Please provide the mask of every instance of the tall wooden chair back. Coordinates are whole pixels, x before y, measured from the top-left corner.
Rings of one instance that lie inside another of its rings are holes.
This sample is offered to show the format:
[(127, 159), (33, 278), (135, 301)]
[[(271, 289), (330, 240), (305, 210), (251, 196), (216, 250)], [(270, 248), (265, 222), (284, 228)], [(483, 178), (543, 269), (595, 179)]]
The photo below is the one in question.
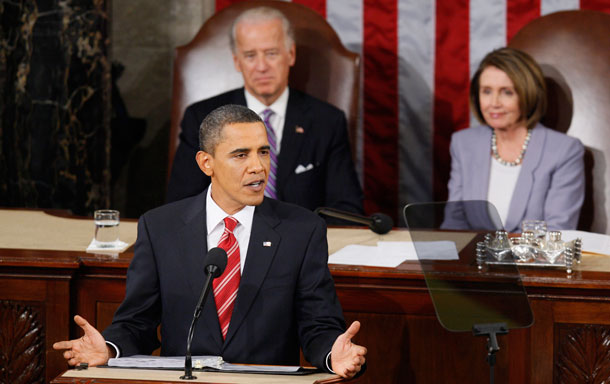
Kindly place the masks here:
[(527, 52), (540, 64), (547, 79), (549, 110), (542, 122), (546, 125), (580, 139), (587, 148), (585, 157), (586, 175), (586, 195), (579, 225), (580, 229), (610, 234), (610, 166), (610, 15), (602, 12), (580, 10), (553, 13), (534, 20), (519, 31), (510, 42), (508, 46)]
[(328, 102), (343, 110), (346, 115), (352, 151), (355, 155), (355, 136), (357, 127), (360, 78), (360, 55), (345, 49), (337, 34), (326, 20), (314, 11), (300, 4), (280, 1), (244, 1), (230, 6), (217, 13), (207, 20), (190, 43), (176, 48), (173, 71), (173, 87), (171, 121), (169, 144), (169, 155), (168, 176), (177, 147), (181, 120), (186, 107), (194, 102), (208, 98), (243, 85), (242, 76), (234, 68), (229, 42), (229, 33), (234, 19), (242, 12), (247, 9), (260, 6), (268, 6), (279, 10), (289, 19), (294, 28), (296, 48), (296, 64), (290, 70), (289, 86)]

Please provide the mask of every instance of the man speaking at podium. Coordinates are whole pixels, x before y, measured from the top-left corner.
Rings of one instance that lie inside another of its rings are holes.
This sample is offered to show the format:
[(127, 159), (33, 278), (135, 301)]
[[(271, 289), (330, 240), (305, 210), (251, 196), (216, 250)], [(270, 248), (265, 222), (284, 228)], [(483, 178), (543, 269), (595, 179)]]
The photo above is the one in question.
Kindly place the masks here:
[[(200, 128), (200, 150), (196, 156), (198, 167), (211, 178), (211, 186), (198, 195), (151, 210), (140, 218), (134, 256), (128, 270), (125, 299), (115, 314), (112, 324), (101, 334), (78, 315), (75, 320), (85, 333), (80, 339), (55, 343), (53, 347), (62, 351), (70, 366), (85, 363), (92, 365), (105, 364), (110, 357), (152, 353), (161, 344), (161, 356), (180, 356), (185, 354), (188, 330), (199, 294), (204, 283), (204, 259), (208, 249), (218, 246), (228, 251), (228, 264), (222, 275), (214, 280), (213, 295), (209, 295), (194, 333), (192, 355), (217, 355), (232, 363), (299, 365), (299, 346), (306, 359), (317, 367), (344, 377), (353, 377), (365, 362), (366, 349), (351, 342), (361, 325), (355, 321), (346, 332), (342, 311), (327, 264), (328, 254), (324, 220), (304, 208), (264, 197), (270, 165), (270, 152), (264, 123), (257, 114), (243, 106), (227, 105), (214, 110), (204, 120)], [(157, 337), (157, 328), (161, 324), (161, 343)]]

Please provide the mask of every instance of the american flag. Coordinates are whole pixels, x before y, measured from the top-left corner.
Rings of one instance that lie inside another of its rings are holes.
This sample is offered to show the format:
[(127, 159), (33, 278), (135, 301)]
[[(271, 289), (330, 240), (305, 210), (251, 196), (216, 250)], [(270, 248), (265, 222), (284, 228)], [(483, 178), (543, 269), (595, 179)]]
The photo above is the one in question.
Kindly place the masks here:
[[(450, 166), (449, 144), (452, 132), (470, 126), (472, 119), (468, 104), (469, 81), (479, 62), (487, 52), (506, 45), (523, 26), (538, 17), (558, 11), (580, 9), (596, 10), (610, 13), (610, 0), (292, 0), (318, 11), (332, 25), (347, 48), (361, 54), (363, 61), (363, 77), (360, 127), (358, 137), (357, 167), (365, 194), (365, 209), (367, 213), (384, 212), (396, 219), (402, 216), (401, 209), (406, 203), (445, 200), (447, 195), (447, 184)], [(216, 0), (216, 10), (220, 10), (240, 0)]]

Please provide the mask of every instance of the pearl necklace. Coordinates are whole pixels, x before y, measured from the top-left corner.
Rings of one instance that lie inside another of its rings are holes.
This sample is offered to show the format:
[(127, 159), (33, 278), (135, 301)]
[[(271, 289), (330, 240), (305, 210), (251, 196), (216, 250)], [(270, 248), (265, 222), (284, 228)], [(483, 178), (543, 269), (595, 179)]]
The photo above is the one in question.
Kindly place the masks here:
[(527, 135), (523, 144), (519, 155), (515, 161), (506, 161), (501, 158), (498, 152), (497, 147), (497, 143), (495, 130), (493, 131), (492, 136), (491, 144), (492, 154), (495, 159), (501, 164), (505, 166), (517, 166), (521, 164), (526, 150), (531, 137), (531, 129), (527, 129)]

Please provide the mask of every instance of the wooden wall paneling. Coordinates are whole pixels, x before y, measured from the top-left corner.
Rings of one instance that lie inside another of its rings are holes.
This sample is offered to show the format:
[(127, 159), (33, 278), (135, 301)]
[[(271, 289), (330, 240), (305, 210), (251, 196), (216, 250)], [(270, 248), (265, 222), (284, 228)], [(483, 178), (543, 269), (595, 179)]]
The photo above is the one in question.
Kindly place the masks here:
[(531, 382), (540, 383), (581, 383), (586, 382), (597, 383), (610, 382), (610, 298), (602, 292), (582, 291), (567, 295), (545, 295), (536, 293), (529, 299), (534, 313), (535, 322), (530, 331)]
[(554, 322), (553, 317), (553, 309), (552, 302), (547, 300), (533, 299), (530, 296), (530, 304), (534, 317), (534, 323), (530, 330), (531, 343), (529, 347), (531, 358), (531, 382), (543, 384), (552, 382), (553, 361), (553, 326)]
[(610, 381), (610, 326), (594, 324), (557, 324), (556, 329), (553, 382), (570, 384), (585, 383), (606, 383)]
[[(432, 301), (422, 279), (386, 281), (385, 287), (373, 278), (370, 285), (366, 279), (344, 279), (335, 275), (337, 291), (348, 324), (358, 319), (363, 327), (354, 342), (368, 347), (368, 371), (357, 383), (396, 383), (485, 382), (489, 381), (489, 366), (486, 361), (486, 338), (473, 336), (470, 332), (451, 332), (443, 328), (437, 319)], [(495, 367), (496, 383), (526, 383), (529, 372), (528, 329), (510, 330), (509, 335), (499, 336), (500, 351), (497, 355), (497, 363)]]
[(44, 309), (39, 302), (31, 302), (0, 300), (0, 382), (7, 383), (18, 381), (30, 383), (43, 383), (45, 378), (45, 358)]
[[(114, 313), (124, 298), (125, 292), (125, 276), (83, 276), (77, 283), (76, 304), (75, 313), (84, 317), (101, 332), (111, 323)], [(76, 330), (77, 332), (76, 336), (81, 335), (80, 330)]]
[(585, 382), (596, 383), (610, 382), (610, 304), (608, 297), (592, 298), (583, 297), (579, 300), (569, 301), (553, 301), (554, 325), (553, 383), (581, 383)]
[[(52, 349), (53, 343), (59, 340), (66, 340), (69, 336), (68, 320), (70, 316), (70, 282), (72, 271), (66, 270), (61, 272), (50, 270), (48, 275), (9, 277), (4, 273), (0, 274), (0, 299), (2, 303), (1, 328), (0, 349), (2, 353), (9, 352), (7, 365), (2, 372), (3, 382), (9, 383), (18, 382), (49, 382), (67, 367), (61, 354)], [(22, 357), (26, 357), (28, 365), (23, 365)], [(41, 381), (37, 377), (37, 371), (41, 372)], [(24, 354), (13, 355), (21, 350)], [(24, 325), (28, 329), (21, 329)]]
[[(485, 338), (472, 336), (469, 332), (457, 333), (446, 331), (438, 321), (422, 274), (407, 265), (397, 269), (330, 266), (347, 322), (360, 319), (363, 327), (354, 341), (369, 348), (367, 373), (357, 383), (392, 383), (489, 382), (489, 368), (485, 360)], [(532, 328), (511, 331), (499, 337), (500, 349), (495, 370), (497, 383), (542, 383), (603, 382), (610, 357), (607, 347), (610, 343), (610, 272), (578, 272), (568, 279), (562, 271), (528, 270), (523, 275), (534, 317)], [(48, 251), (43, 252), (0, 250), (0, 304), (14, 313), (26, 312), (32, 324), (41, 323), (41, 332), (30, 334), (42, 336), (45, 345), (37, 350), (44, 350), (44, 378), (47, 382), (67, 367), (60, 352), (52, 351), (52, 343), (81, 335), (72, 320), (72, 314), (81, 314), (100, 329), (109, 324), (116, 308), (124, 297), (126, 271), (133, 254), (129, 252), (113, 257), (76, 253)], [(7, 316), (8, 310), (0, 312), (0, 352), (7, 343), (4, 337), (18, 315)]]
[(409, 350), (408, 346), (409, 328), (405, 317), (398, 314), (376, 314), (357, 312), (344, 312), (347, 324), (358, 319), (361, 323), (361, 330), (353, 342), (367, 347), (367, 372), (357, 382), (358, 384), (371, 383), (405, 383), (412, 382), (406, 379), (413, 376), (409, 362)]
[[(89, 254), (81, 258), (81, 266), (76, 284), (74, 313), (82, 316), (101, 332), (111, 323), (114, 313), (124, 298), (127, 269), (134, 253), (126, 252), (117, 256)], [(81, 336), (82, 332), (73, 324), (72, 333), (73, 337)]]
[[(505, 349), (501, 349), (498, 353), (501, 357), (507, 359), (507, 371), (508, 383), (521, 383), (534, 382), (529, 380), (532, 365), (531, 363), (533, 355), (529, 348), (531, 341), (531, 328), (525, 328), (523, 329), (516, 329), (510, 330), (507, 338), (508, 343)], [(502, 338), (505, 336), (499, 336)]]
[(73, 281), (71, 276), (69, 280), (54, 278), (47, 281), (47, 296), (45, 304), (47, 309), (46, 314), (46, 322), (47, 326), (46, 333), (46, 361), (49, 366), (46, 375), (46, 382), (49, 382), (55, 377), (62, 372), (66, 364), (62, 354), (52, 348), (52, 346), (56, 341), (65, 340), (69, 337), (69, 330), (71, 299), (70, 289)]
[(610, 297), (584, 297), (567, 301), (557, 299), (553, 300), (553, 306), (554, 322), (559, 323), (599, 324), (610, 324)]
[(111, 324), (114, 314), (120, 305), (120, 302), (98, 302), (97, 305), (96, 327), (101, 331), (103, 330)]

